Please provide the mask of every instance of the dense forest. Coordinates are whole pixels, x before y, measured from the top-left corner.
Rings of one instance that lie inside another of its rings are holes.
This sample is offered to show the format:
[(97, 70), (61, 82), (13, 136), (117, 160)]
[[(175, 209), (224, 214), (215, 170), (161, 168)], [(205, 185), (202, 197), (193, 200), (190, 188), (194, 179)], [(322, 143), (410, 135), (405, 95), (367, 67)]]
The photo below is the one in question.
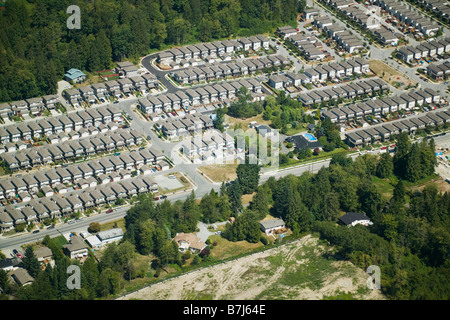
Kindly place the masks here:
[[(64, 73), (71, 68), (92, 71), (104, 70), (113, 67), (112, 62), (130, 58), (136, 58), (171, 45), (209, 41), (231, 37), (245, 36), (272, 31), (278, 26), (294, 22), (300, 7), (306, 2), (294, 0), (125, 0), (9, 0), (6, 4), (5, 9), (0, 11), (0, 82), (0, 102), (18, 100), (56, 92), (57, 81), (62, 78)], [(81, 29), (67, 29), (67, 21), (71, 15), (65, 12), (70, 5), (79, 5), (81, 13)]]

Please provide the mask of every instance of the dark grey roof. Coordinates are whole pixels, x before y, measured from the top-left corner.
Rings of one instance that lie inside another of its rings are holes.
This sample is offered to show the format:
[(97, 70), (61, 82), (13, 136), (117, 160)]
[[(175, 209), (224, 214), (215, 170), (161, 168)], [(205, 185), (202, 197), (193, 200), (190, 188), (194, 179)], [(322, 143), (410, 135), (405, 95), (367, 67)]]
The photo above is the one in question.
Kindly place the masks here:
[(346, 225), (350, 225), (352, 223), (356, 221), (365, 220), (369, 220), (369, 219), (365, 214), (361, 213), (347, 212), (349, 213), (347, 213), (339, 218), (338, 220), (342, 222)]

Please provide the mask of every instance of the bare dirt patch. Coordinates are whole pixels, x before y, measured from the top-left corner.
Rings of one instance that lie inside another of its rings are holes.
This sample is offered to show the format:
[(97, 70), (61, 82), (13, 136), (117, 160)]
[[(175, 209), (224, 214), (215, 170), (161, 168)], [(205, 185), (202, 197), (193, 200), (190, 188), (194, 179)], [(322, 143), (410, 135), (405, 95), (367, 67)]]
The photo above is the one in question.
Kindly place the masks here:
[(215, 182), (230, 181), (234, 181), (237, 177), (236, 172), (237, 164), (212, 164), (210, 165), (200, 166), (199, 169), (201, 171), (212, 180)]
[(383, 61), (374, 59), (375, 60), (369, 60), (369, 68), (380, 78), (384, 80), (394, 86), (396, 82), (404, 86), (412, 85), (412, 86), (416, 85), (416, 81), (411, 80), (404, 74), (393, 68), (389, 66), (385, 63)]
[(241, 127), (243, 131), (245, 131), (249, 129), (249, 124), (254, 121), (256, 121), (259, 125), (263, 124), (266, 125), (270, 125), (271, 121), (265, 120), (263, 118), (262, 114), (258, 115), (250, 118), (244, 119), (235, 118), (227, 115), (225, 117), (225, 122), (229, 124), (232, 129), (235, 125)]
[(346, 293), (350, 293), (354, 299), (386, 299), (379, 291), (367, 289), (366, 282), (368, 277), (366, 273), (349, 262), (336, 260), (329, 254), (334, 249), (320, 244), (318, 239), (309, 235), (294, 242), (218, 265), (198, 270), (171, 280), (156, 284), (125, 296), (119, 299), (169, 300), (188, 299), (266, 300), (271, 299), (283, 299), (287, 300), (310, 299), (314, 300)]

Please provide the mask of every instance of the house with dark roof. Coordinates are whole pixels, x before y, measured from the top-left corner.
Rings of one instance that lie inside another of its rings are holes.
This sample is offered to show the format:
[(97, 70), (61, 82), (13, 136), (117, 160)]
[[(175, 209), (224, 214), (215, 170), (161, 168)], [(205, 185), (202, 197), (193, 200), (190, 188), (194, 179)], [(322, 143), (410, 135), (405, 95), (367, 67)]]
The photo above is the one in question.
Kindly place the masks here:
[(360, 224), (366, 226), (374, 224), (370, 221), (370, 220), (366, 215), (362, 213), (349, 212), (339, 218), (338, 221), (341, 224), (348, 226), (348, 227), (353, 226)]
[(300, 151), (306, 148), (313, 150), (317, 148), (319, 148), (319, 150), (322, 150), (322, 144), (315, 138), (311, 135), (311, 138), (308, 134), (308, 136), (302, 135), (298, 135), (292, 136), (286, 139), (288, 142), (292, 142), (295, 148)]

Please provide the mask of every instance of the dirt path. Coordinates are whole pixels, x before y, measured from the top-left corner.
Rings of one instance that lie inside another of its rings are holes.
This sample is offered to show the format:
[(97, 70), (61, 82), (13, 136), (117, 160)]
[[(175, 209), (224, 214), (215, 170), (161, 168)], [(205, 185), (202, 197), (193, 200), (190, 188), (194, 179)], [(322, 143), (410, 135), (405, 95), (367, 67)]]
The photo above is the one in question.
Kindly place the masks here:
[[(124, 300), (131, 299), (153, 300), (206, 299), (247, 300), (262, 299), (321, 299), (327, 296), (334, 296), (341, 293), (352, 293), (353, 297), (359, 299), (386, 299), (378, 290), (369, 290), (366, 286), (367, 274), (349, 262), (326, 258), (322, 255), (330, 250), (319, 244), (318, 239), (309, 235), (294, 242), (232, 261), (195, 271), (188, 274), (153, 285), (119, 298)], [(307, 275), (311, 271), (311, 278)]]

